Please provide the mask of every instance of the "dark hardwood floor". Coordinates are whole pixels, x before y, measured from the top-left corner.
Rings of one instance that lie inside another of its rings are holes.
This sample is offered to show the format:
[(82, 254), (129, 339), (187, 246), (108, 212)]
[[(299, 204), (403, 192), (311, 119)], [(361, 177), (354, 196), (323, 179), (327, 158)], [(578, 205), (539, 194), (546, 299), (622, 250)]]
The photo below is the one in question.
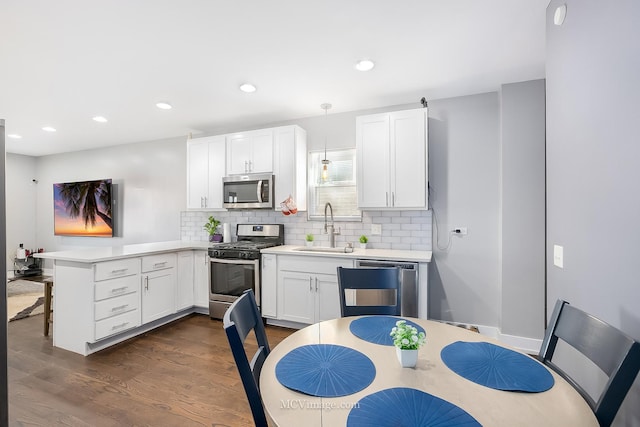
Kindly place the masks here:
[[(8, 323), (9, 418), (11, 426), (230, 426), (252, 426), (253, 422), (245, 394), (221, 323), (206, 316), (194, 314), (116, 346), (86, 357), (52, 347), (52, 338), (42, 335), (42, 315)], [(267, 327), (268, 340), (272, 348), (294, 331), (285, 328)], [(247, 349), (255, 348), (255, 338)]]

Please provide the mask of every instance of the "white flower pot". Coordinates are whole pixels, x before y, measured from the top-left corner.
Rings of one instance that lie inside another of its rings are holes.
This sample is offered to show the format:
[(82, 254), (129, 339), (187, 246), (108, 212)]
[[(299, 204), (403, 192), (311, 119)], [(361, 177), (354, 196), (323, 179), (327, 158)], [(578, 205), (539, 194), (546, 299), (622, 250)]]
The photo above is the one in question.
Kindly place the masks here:
[(367, 247), (367, 243), (361, 243), (359, 244), (361, 249), (366, 249)]
[(314, 242), (312, 241), (305, 241), (306, 246), (308, 247), (312, 247)]
[(402, 367), (406, 367), (411, 368), (415, 367), (417, 362), (418, 356), (418, 349), (411, 350), (401, 349), (396, 346), (396, 351), (397, 357)]

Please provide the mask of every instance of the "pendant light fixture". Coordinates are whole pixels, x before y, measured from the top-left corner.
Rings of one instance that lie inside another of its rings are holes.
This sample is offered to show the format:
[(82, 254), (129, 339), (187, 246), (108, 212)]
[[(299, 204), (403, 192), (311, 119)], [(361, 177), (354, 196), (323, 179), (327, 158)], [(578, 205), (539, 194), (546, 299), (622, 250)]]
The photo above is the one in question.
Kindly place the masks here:
[(327, 116), (328, 110), (333, 106), (328, 103), (324, 103), (320, 106), (325, 112), (325, 153), (324, 158), (321, 162), (322, 166), (322, 172), (321, 174), (322, 182), (326, 182), (328, 179), (328, 166), (330, 162), (327, 158), (326, 151), (327, 153)]

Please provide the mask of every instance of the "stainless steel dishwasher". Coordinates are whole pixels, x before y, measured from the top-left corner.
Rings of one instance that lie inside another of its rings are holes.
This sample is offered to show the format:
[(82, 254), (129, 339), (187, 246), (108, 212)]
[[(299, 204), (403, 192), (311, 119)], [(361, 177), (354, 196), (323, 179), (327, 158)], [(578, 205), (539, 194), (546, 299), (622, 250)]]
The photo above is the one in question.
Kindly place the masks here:
[[(402, 306), (401, 315), (409, 317), (418, 317), (418, 263), (411, 262), (372, 260), (358, 259), (356, 262), (356, 268), (372, 268), (395, 267), (400, 267), (401, 271), (401, 294)], [(356, 305), (379, 305), (394, 304), (395, 302), (388, 299), (396, 297), (382, 291), (369, 291), (373, 292), (366, 295), (355, 294)]]

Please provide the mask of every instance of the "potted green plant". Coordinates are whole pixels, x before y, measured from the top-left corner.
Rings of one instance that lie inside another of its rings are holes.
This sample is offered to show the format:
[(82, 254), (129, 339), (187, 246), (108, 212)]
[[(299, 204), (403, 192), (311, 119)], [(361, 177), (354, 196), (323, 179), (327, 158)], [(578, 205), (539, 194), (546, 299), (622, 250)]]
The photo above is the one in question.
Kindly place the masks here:
[(205, 224), (203, 228), (208, 232), (209, 236), (209, 242), (221, 242), (223, 237), (222, 235), (217, 232), (219, 226), (220, 226), (221, 222), (213, 217), (214, 216), (209, 216), (208, 220)]
[(367, 236), (363, 235), (361, 235), (359, 239), (360, 245), (360, 246), (362, 249), (366, 249), (368, 241), (368, 240)]
[(306, 244), (306, 246), (310, 247), (313, 246), (314, 239), (314, 235), (310, 233), (311, 234), (306, 234), (305, 238)]
[(408, 325), (405, 320), (399, 320), (392, 329), (390, 334), (393, 340), (396, 350), (397, 357), (402, 367), (415, 367), (418, 355), (418, 349), (425, 343), (426, 337), (424, 332), (418, 332), (417, 328), (411, 325)]

